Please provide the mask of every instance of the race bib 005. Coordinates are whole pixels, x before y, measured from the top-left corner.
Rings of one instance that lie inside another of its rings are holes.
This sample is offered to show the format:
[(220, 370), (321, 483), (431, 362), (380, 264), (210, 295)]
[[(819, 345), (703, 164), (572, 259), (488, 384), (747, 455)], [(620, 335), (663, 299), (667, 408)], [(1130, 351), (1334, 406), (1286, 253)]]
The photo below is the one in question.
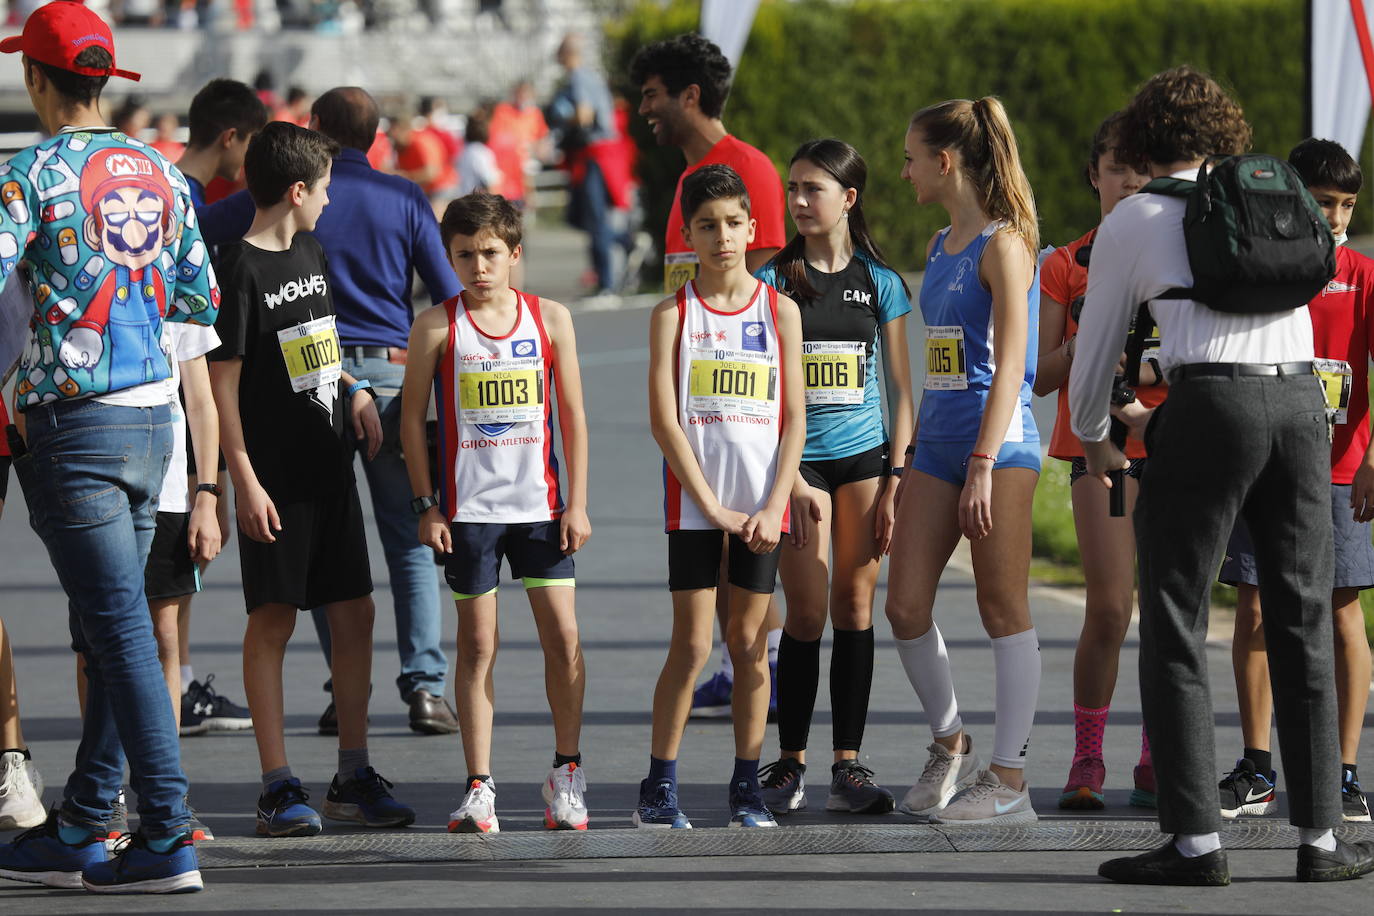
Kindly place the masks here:
[(341, 376), (341, 352), (333, 315), (327, 315), (277, 332), (280, 347), (293, 391), (300, 392), (312, 390), (339, 380)]
[(494, 359), (465, 364), (459, 371), (459, 405), (465, 422), (472, 424), (496, 424), (533, 422), (543, 419), (544, 409), (543, 360), (537, 357)]
[(966, 390), (968, 386), (963, 326), (928, 326), (926, 351), (927, 361), (924, 388), (928, 390)]
[(865, 345), (861, 342), (839, 341), (803, 342), (802, 361), (806, 405), (854, 405), (863, 403), (865, 380)]
[(1326, 399), (1328, 416), (1335, 425), (1347, 423), (1348, 409), (1352, 386), (1352, 370), (1350, 364), (1344, 361), (1325, 359), (1314, 359), (1314, 367), (1321, 382)]
[(688, 410), (695, 413), (734, 413), (751, 416), (770, 416), (774, 411), (773, 402), (777, 400), (777, 370), (767, 355), (735, 350), (697, 350), (693, 349), (689, 366)]
[(666, 254), (664, 260), (664, 283), (665, 293), (672, 294), (697, 276), (699, 269), (699, 260), (695, 252), (677, 252)]

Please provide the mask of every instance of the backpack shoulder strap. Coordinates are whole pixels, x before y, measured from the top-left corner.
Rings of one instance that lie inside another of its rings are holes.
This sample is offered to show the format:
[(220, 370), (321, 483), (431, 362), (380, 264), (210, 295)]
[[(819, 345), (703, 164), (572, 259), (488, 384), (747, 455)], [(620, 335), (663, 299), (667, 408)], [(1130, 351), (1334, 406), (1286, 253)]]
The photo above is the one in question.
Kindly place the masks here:
[(1194, 181), (1169, 177), (1159, 177), (1152, 180), (1140, 189), (1140, 193), (1155, 193), (1173, 197), (1188, 197), (1196, 188), (1198, 184)]

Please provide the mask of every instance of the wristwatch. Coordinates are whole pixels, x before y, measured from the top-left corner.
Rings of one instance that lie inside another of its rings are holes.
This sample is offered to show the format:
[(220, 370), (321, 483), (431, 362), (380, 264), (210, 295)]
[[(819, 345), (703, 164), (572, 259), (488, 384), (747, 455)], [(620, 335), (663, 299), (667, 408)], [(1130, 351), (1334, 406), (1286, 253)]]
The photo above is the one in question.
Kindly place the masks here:
[(212, 494), (217, 498), (222, 497), (222, 490), (221, 486), (215, 483), (204, 482), (197, 485), (195, 489), (195, 493), (208, 492)]
[(437, 499), (433, 496), (423, 496), (414, 498), (409, 505), (416, 516), (424, 514), (427, 510), (438, 505)]
[(893, 466), (889, 468), (889, 475), (893, 477), (899, 477), (903, 474), (904, 466)]

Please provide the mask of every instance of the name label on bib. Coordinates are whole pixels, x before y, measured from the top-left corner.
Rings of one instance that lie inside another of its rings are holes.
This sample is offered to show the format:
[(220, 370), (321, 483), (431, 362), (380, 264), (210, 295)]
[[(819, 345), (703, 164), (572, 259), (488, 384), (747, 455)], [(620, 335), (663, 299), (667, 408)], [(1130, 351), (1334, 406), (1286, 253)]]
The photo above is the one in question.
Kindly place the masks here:
[(767, 355), (736, 350), (708, 350), (692, 349), (691, 353), (687, 410), (694, 413), (734, 413), (750, 416), (772, 416), (777, 398), (778, 370)]
[(327, 315), (277, 332), (280, 347), (294, 392), (309, 391), (337, 381), (341, 378), (341, 352), (335, 324), (335, 316)]
[(968, 386), (963, 326), (928, 326), (926, 346), (927, 365), (924, 386), (925, 390), (966, 390)]
[(802, 349), (802, 362), (806, 405), (856, 405), (864, 402), (866, 352), (864, 342), (838, 341), (803, 342)]
[(465, 364), (459, 371), (459, 404), (464, 422), (474, 424), (494, 424), (534, 422), (542, 419), (544, 414), (543, 358), (535, 357), (494, 359)]
[(1321, 382), (1326, 399), (1328, 416), (1331, 422), (1337, 425), (1346, 424), (1352, 385), (1352, 370), (1349, 362), (1327, 359), (1314, 359), (1314, 367)]

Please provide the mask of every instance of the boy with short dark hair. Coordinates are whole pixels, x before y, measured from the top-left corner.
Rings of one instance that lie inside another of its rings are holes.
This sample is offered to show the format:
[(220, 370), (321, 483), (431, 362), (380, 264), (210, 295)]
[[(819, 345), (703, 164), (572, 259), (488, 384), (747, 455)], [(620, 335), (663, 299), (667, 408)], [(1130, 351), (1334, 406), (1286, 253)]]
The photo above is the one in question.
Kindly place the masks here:
[[(492, 676), (497, 643), (497, 588), (503, 555), (513, 575), (523, 578), (545, 656), (545, 678), (555, 731), (555, 757), (543, 789), (547, 829), (586, 829), (585, 779), (579, 750), (585, 671), (575, 615), (573, 555), (592, 533), (586, 511), (587, 435), (573, 325), (565, 306), (512, 289), (509, 277), (521, 254), (521, 216), (504, 197), (478, 192), (451, 202), (441, 222), (441, 234), (464, 292), (418, 316), (411, 333), (403, 394), (402, 440), (422, 542), (448, 556), (444, 574), (453, 591), (459, 617), (456, 695), (467, 774), (465, 799), (450, 816), (450, 832), (499, 832), (489, 754), (493, 715)], [(437, 497), (426, 448), (425, 423), (431, 387), (436, 391), (440, 438)], [(556, 390), (567, 469), (567, 499), (560, 488), (551, 403)]]
[[(1335, 556), (1331, 601), (1333, 617), (1343, 820), (1369, 822), (1370, 812), (1359, 783), (1356, 763), (1369, 690), (1371, 662), (1359, 592), (1374, 587), (1374, 548), (1371, 544), (1371, 521), (1374, 517), (1374, 445), (1369, 428), (1368, 365), (1374, 350), (1374, 261), (1345, 245), (1347, 228), (1362, 184), (1362, 169), (1343, 147), (1334, 141), (1309, 138), (1291, 150), (1288, 160), (1322, 209), (1337, 243), (1335, 278), (1308, 304), (1313, 330), (1316, 368), (1326, 393), (1328, 416), (1332, 424), (1331, 469), (1331, 503)], [(1219, 786), (1223, 817), (1270, 814), (1278, 808), (1270, 743), (1271, 695), (1254, 547), (1244, 520), (1237, 521), (1218, 580), (1238, 587), (1233, 659), (1243, 734), (1243, 755)]]
[(220, 412), (223, 447), (235, 490), (243, 587), (249, 616), (244, 642), (244, 676), (263, 772), (263, 791), (257, 807), (257, 833), (270, 836), (314, 835), (322, 830), (319, 815), (305, 803), (308, 796), (287, 763), (283, 727), (283, 659), (298, 609), (326, 608), (334, 643), (332, 670), (339, 717), (339, 765), (324, 806), (325, 816), (376, 827), (400, 827), (414, 822), (414, 812), (391, 797), (388, 783), (370, 766), (366, 742), (374, 606), (363, 519), (344, 431), (345, 414), (374, 456), (382, 436), (370, 383), (343, 372), (325, 259), (317, 241), (309, 234), (325, 205), (335, 144), (320, 134), (283, 122), (272, 122), (251, 141), (244, 164), (257, 215), (243, 240), (220, 249), (224, 302), (218, 331), (225, 344), (212, 354), (212, 381)]
[(177, 164), (187, 179), (206, 243), (212, 252), (220, 245), (241, 238), (253, 220), (254, 210), (250, 195), (231, 195), (213, 204), (206, 204), (206, 187), (217, 178), (236, 184), (242, 172), (245, 154), (252, 138), (268, 121), (267, 109), (254, 91), (243, 83), (229, 79), (213, 79), (193, 97), (188, 114), (189, 141)]
[(799, 467), (806, 427), (800, 368), (801, 322), (796, 303), (750, 276), (744, 255), (755, 231), (748, 192), (738, 173), (725, 165), (707, 165), (687, 176), (681, 190), (683, 237), (700, 261), (700, 274), (655, 308), (651, 321), (650, 416), (653, 434), (664, 454), (670, 587), (674, 612), (673, 639), (655, 690), (650, 770), (631, 821), (638, 827), (684, 828), (692, 826), (676, 804), (676, 756), (691, 705), (693, 681), (710, 654), (716, 591), (725, 533), (728, 537), (729, 602), (725, 638), (736, 671), (732, 699), (737, 757), (729, 788), (730, 826), (777, 826), (760, 795), (758, 768), (770, 696), (765, 616), (776, 579), (779, 539), (788, 529), (789, 496)]

